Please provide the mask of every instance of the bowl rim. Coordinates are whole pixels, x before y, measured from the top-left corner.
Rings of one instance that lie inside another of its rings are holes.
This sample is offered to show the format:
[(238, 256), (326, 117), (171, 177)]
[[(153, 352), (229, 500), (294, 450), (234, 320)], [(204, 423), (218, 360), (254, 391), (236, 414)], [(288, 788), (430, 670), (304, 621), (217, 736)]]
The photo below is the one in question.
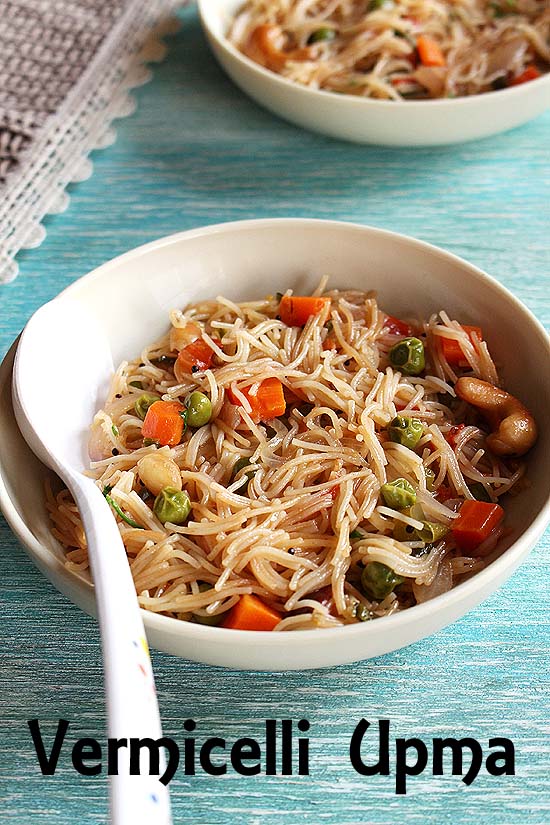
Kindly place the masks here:
[[(83, 285), (93, 283), (120, 265), (174, 244), (205, 236), (276, 227), (333, 229), (338, 232), (353, 232), (367, 235), (374, 234), (389, 241), (409, 245), (423, 250), (434, 258), (441, 258), (466, 270), (476, 280), (489, 283), (502, 299), (512, 303), (516, 312), (532, 327), (548, 352), (550, 363), (550, 338), (542, 324), (521, 301), (495, 278), (459, 256), (432, 244), (401, 233), (354, 222), (322, 219), (282, 217), (232, 221), (194, 228), (164, 236), (134, 248), (105, 262), (79, 278), (60, 292), (53, 300), (58, 301), (79, 292)], [(450, 610), (459, 603), (478, 593), (492, 592), (491, 580), (504, 580), (508, 570), (512, 571), (539, 539), (550, 519), (550, 495), (527, 529), (496, 559), (487, 567), (445, 593), (399, 612), (368, 622), (337, 627), (302, 630), (295, 634), (300, 641), (317, 644), (322, 642), (359, 634), (370, 635), (385, 631), (389, 633), (411, 620), (419, 624), (432, 613), (444, 608)], [(179, 635), (183, 633), (191, 640), (196, 641), (215, 632), (217, 641), (239, 640), (240, 647), (251, 648), (260, 644), (275, 648), (286, 647), (289, 642), (289, 634), (264, 631), (241, 631), (236, 635), (232, 629), (206, 626), (161, 615), (141, 608), (145, 628), (160, 634)], [(50, 568), (54, 568), (76, 587), (91, 592), (94, 586), (81, 576), (67, 569), (53, 551), (41, 544), (23, 520), (9, 496), (0, 471), (0, 508), (14, 533), (26, 548)], [(9, 358), (15, 346), (15, 341), (4, 359)]]
[(472, 95), (465, 95), (452, 98), (439, 98), (424, 100), (382, 100), (338, 93), (306, 86), (291, 80), (258, 64), (234, 46), (229, 40), (225, 33), (221, 37), (212, 27), (209, 21), (215, 13), (207, 0), (197, 0), (197, 6), (201, 23), (206, 34), (210, 37), (234, 59), (238, 61), (251, 71), (255, 72), (265, 80), (273, 82), (288, 92), (304, 93), (317, 100), (321, 103), (326, 100), (331, 100), (340, 104), (358, 107), (367, 106), (383, 109), (389, 107), (396, 110), (406, 107), (406, 111), (421, 110), (428, 106), (434, 109), (438, 108), (445, 110), (451, 107), (475, 105), (489, 96), (491, 100), (509, 97), (512, 103), (514, 96), (519, 97), (534, 85), (538, 88), (545, 83), (550, 86), (550, 71), (531, 81), (503, 89)]

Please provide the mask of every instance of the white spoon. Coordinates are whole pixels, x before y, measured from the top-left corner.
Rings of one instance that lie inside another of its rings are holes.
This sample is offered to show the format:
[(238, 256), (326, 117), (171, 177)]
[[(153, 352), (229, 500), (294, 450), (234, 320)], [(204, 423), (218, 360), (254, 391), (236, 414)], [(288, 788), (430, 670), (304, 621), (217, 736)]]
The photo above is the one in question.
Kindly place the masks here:
[[(45, 305), (34, 314), (22, 334), (15, 360), (13, 378), (13, 399), (17, 422), (26, 441), (38, 457), (62, 478), (77, 503), (86, 533), (102, 641), (109, 737), (124, 739), (162, 737), (161, 726), (152, 670), (141, 616), (125, 551), (113, 513), (99, 488), (82, 473), (88, 465), (87, 436), (92, 419), (106, 395), (113, 369), (111, 354), (106, 337), (84, 305), (64, 296)], [(129, 748), (122, 746), (119, 750), (119, 774), (111, 777), (111, 813), (113, 825), (169, 825), (171, 821), (168, 790), (155, 775), (149, 777), (148, 749), (141, 749), (140, 775), (130, 776)]]

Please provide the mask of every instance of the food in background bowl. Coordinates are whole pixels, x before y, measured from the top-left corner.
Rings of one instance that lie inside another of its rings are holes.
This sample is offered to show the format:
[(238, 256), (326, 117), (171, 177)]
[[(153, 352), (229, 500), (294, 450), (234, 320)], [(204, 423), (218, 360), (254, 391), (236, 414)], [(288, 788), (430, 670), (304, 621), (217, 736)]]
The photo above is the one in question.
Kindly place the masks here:
[(278, 0), (268, 3), (263, 0), (248, 0), (237, 13), (229, 34), (229, 40), (247, 56), (259, 64), (297, 83), (316, 89), (378, 99), (423, 99), (474, 95), (520, 84), (538, 78), (550, 68), (550, 9), (546, 0), (432, 0), (349, 0), (314, 2)]
[[(171, 313), (171, 331), (117, 370), (106, 404), (94, 419), (90, 444), (92, 472), (119, 521), (141, 605), (151, 611), (194, 622), (248, 630), (290, 630), (340, 626), (385, 616), (443, 593), (494, 559), (507, 529), (500, 497), (522, 486), (525, 466), (519, 459), (536, 442), (536, 424), (526, 407), (503, 390), (481, 328), (462, 325), (442, 311), (425, 320), (394, 318), (379, 307), (375, 295), (358, 289), (325, 291), (325, 279), (313, 295), (276, 294), (257, 301), (203, 300)], [(48, 497), (55, 534), (67, 548), (67, 565), (76, 572), (88, 568), (85, 540), (77, 512), (66, 490)]]

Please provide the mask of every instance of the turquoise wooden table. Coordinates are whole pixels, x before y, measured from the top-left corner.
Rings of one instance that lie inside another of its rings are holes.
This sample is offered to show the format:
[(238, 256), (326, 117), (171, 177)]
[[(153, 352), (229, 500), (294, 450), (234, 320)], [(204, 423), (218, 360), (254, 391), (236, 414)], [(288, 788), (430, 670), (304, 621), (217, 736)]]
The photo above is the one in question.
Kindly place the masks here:
[[(175, 822), (196, 825), (251, 825), (437, 823), (500, 825), (543, 825), (550, 822), (548, 788), (550, 714), (548, 612), (550, 539), (548, 532), (525, 564), (499, 592), (459, 622), (423, 642), (379, 659), (323, 671), (275, 674), (235, 672), (190, 663), (156, 652), (153, 656), (165, 733), (182, 744), (185, 718), (196, 720), (198, 738), (250, 736), (262, 740), (266, 718), (309, 719), (311, 743), (310, 776), (241, 776), (230, 769), (224, 777), (176, 775), (171, 785)], [(15, 282), (0, 289), (0, 356), (4, 353), (32, 312), (77, 277), (122, 251), (167, 233), (219, 221), (266, 216), (304, 216), (358, 221), (407, 233), (445, 247), (493, 274), (550, 327), (550, 210), (549, 139), (550, 113), (511, 133), (460, 147), (408, 151), (347, 145), (304, 132), (274, 118), (243, 96), (220, 71), (208, 51), (192, 9), (152, 82), (138, 92), (139, 112), (120, 124), (117, 144), (94, 157), (94, 177), (72, 189), (69, 211), (47, 221), (48, 237), (42, 248), (20, 255), (21, 274)], [(93, 825), (107, 821), (107, 778), (78, 776), (71, 765), (70, 750), (62, 751), (55, 776), (41, 776), (25, 720), (38, 717), (52, 737), (58, 718), (71, 720), (70, 741), (87, 735), (105, 742), (101, 665), (96, 624), (55, 591), (33, 567), (0, 518), (1, 619), (0, 752), (0, 821), (21, 825)], [(408, 795), (396, 795), (394, 776), (362, 776), (354, 771), (348, 756), (349, 737), (360, 718), (392, 720), (390, 738), (419, 736), (429, 747), (434, 737), (475, 737), (486, 751), (490, 737), (510, 737), (516, 748), (516, 776), (491, 776), (483, 769), (470, 787), (453, 775), (433, 776), (430, 769), (408, 781)]]

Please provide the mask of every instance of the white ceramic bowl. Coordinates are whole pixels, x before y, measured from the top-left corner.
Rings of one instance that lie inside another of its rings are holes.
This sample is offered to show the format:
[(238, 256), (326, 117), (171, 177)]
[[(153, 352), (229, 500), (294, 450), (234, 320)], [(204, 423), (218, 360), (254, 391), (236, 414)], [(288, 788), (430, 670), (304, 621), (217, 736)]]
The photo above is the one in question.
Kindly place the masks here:
[[(167, 328), (170, 308), (222, 293), (233, 299), (257, 298), (283, 289), (311, 290), (323, 273), (331, 275), (331, 285), (377, 289), (381, 305), (394, 315), (425, 315), (442, 308), (463, 322), (482, 326), (496, 361), (504, 365), (505, 384), (527, 404), (542, 423), (550, 406), (550, 342), (544, 330), (528, 311), (498, 283), (464, 261), (427, 244), (389, 232), (351, 224), (309, 220), (283, 219), (230, 223), (175, 235), (138, 248), (100, 267), (65, 290), (56, 300), (82, 301), (96, 315), (111, 341), (114, 363), (133, 357)], [(235, 631), (198, 625), (143, 612), (148, 639), (154, 647), (195, 660), (237, 668), (276, 670), (328, 666), (382, 654), (420, 639), (458, 618), (484, 599), (508, 577), (538, 539), (550, 517), (549, 429), (541, 426), (540, 441), (529, 457), (530, 491), (507, 502), (508, 521), (515, 531), (503, 544), (505, 552), (486, 569), (443, 596), (390, 617), (343, 628), (278, 634)], [(9, 523), (39, 568), (63, 593), (88, 612), (94, 612), (93, 595), (89, 582), (64, 569), (62, 549), (51, 536), (43, 498), (44, 469), (26, 447), (16, 428), (10, 403), (10, 355), (0, 372), (0, 503)]]
[(306, 88), (265, 69), (244, 55), (229, 42), (226, 36), (235, 13), (243, 4), (242, 0), (199, 0), (198, 4), (204, 30), (218, 61), (238, 86), (260, 104), (289, 121), (317, 132), (354, 142), (395, 146), (430, 146), (456, 143), (493, 135), (525, 123), (550, 107), (550, 74), (514, 87), (481, 95), (451, 99), (420, 101), (388, 101), (367, 99)]

